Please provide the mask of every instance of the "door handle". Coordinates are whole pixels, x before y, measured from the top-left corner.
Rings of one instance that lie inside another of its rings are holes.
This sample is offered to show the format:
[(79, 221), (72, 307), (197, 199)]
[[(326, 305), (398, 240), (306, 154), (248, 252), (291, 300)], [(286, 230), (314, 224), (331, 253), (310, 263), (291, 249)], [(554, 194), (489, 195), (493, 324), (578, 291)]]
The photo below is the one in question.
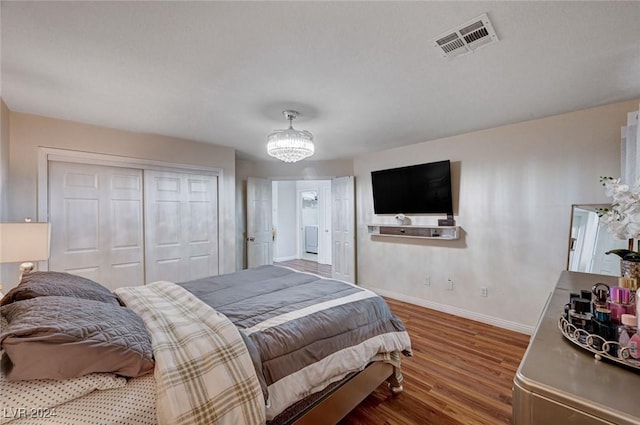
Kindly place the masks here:
[(247, 241), (253, 242), (255, 241), (255, 237), (251, 236), (247, 238), (249, 240)]

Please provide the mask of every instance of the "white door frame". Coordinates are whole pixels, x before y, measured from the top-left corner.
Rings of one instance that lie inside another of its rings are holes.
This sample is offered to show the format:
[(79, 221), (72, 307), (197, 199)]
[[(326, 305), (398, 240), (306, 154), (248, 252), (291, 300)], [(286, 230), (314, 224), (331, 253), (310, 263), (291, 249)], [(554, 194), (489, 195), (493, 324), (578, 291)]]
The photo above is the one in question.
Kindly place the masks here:
[[(331, 213), (330, 205), (332, 200), (331, 197), (325, 197), (327, 191), (331, 193), (331, 180), (315, 179), (313, 181), (326, 182), (328, 188), (321, 184), (316, 187), (311, 187), (303, 189), (296, 189), (296, 226), (297, 248), (297, 256), (301, 259), (305, 259), (306, 251), (305, 235), (306, 229), (304, 221), (303, 223), (302, 193), (310, 191), (315, 191), (318, 198), (317, 212), (318, 244), (318, 252), (316, 255), (316, 261), (320, 264), (330, 264), (331, 260), (327, 261), (327, 254), (329, 250), (326, 244), (324, 232), (326, 221), (326, 204), (329, 204), (329, 213)], [(329, 245), (332, 243), (329, 240)]]
[[(222, 271), (224, 262), (224, 250), (221, 243), (220, 219), (225, 201), (221, 194), (225, 193), (223, 186), (223, 169), (216, 167), (210, 167), (153, 160), (113, 155), (44, 147), (38, 147), (37, 174), (37, 220), (44, 223), (49, 221), (48, 213), (49, 209), (48, 201), (49, 197), (48, 189), (49, 161), (71, 162), (85, 164), (132, 168), (138, 168), (144, 170), (172, 171), (185, 173), (196, 172), (218, 176), (218, 244), (219, 248), (218, 259), (218, 269)], [(38, 263), (39, 270), (48, 270), (48, 260)]]
[[(295, 205), (296, 211), (296, 221), (295, 225), (296, 231), (296, 256), (301, 259), (303, 252), (303, 245), (300, 228), (302, 222), (300, 218), (301, 216), (301, 203), (298, 201), (301, 196), (301, 191), (312, 190), (310, 189), (300, 190), (296, 188), (296, 201)], [(313, 180), (314, 181), (326, 181), (331, 182), (336, 176), (318, 176), (311, 178), (289, 177), (267, 177), (266, 179), (271, 182), (287, 181), (300, 182)]]
[[(303, 215), (302, 206), (303, 202), (302, 197), (303, 192), (316, 192), (316, 196), (320, 197), (320, 188), (316, 187), (303, 189), (296, 189), (296, 221), (297, 225), (296, 229), (297, 243), (298, 245), (297, 254), (299, 258), (304, 260), (307, 253), (306, 246), (307, 248), (306, 239), (306, 227), (302, 216)], [(320, 212), (319, 208), (316, 208), (316, 216), (318, 223), (320, 220)], [(316, 263), (320, 255), (320, 245), (318, 245), (318, 251), (316, 254)], [(318, 225), (318, 233), (320, 228)], [(319, 232), (317, 236), (321, 236)]]
[(322, 193), (320, 197), (323, 201), (323, 213), (320, 217), (323, 219), (319, 223), (319, 250), (318, 263), (323, 264), (328, 264), (332, 265), (332, 226), (331, 222), (332, 216), (332, 203), (331, 188), (330, 186), (326, 188), (322, 188)]

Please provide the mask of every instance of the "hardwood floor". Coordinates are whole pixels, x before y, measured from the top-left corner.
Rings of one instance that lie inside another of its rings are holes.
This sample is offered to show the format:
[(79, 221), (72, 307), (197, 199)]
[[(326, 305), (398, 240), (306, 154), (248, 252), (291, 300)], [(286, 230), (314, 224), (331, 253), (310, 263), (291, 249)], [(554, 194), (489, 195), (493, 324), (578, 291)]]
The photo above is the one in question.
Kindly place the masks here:
[[(529, 342), (529, 335), (522, 334), (414, 305), (390, 299), (386, 299), (393, 312), (404, 322), (412, 340), (413, 358), (403, 358), (404, 392), (396, 396), (392, 396), (386, 385), (382, 385), (341, 421), (340, 425), (482, 425), (512, 424), (512, 383), (517, 368)], [(331, 277), (331, 267), (305, 260), (293, 260), (274, 264)]]
[(331, 265), (321, 264), (313, 261), (302, 259), (295, 259), (297, 260), (292, 260), (280, 262), (274, 262), (274, 265), (286, 266), (300, 271), (312, 273), (317, 274), (321, 276), (331, 278)]
[(339, 425), (473, 425), (511, 424), (512, 414), (512, 382), (517, 368), (529, 342), (529, 336), (398, 301), (386, 299), (392, 310), (405, 324), (412, 340), (413, 357), (403, 359), (404, 392), (394, 397), (384, 384), (366, 398), (360, 405), (341, 421)]

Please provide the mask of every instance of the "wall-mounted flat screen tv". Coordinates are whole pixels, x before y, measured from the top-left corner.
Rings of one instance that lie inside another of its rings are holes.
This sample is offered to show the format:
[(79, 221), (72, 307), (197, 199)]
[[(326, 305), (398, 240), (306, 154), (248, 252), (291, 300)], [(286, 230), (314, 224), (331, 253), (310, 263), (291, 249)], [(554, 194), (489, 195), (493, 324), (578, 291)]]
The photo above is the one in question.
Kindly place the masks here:
[(438, 213), (453, 214), (452, 190), (451, 183), (450, 160), (376, 171), (371, 171), (374, 208), (374, 214), (425, 214)]

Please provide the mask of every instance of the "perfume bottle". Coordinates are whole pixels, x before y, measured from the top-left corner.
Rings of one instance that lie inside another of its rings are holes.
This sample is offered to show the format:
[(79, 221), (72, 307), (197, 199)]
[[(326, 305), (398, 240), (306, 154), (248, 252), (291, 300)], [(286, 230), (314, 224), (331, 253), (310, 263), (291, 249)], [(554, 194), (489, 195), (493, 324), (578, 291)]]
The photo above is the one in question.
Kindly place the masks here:
[(594, 299), (594, 307), (595, 305), (594, 312), (596, 308), (606, 308), (607, 302), (608, 296), (609, 298), (610, 287), (603, 283), (596, 283), (592, 288), (592, 292)]
[(621, 322), (621, 314), (628, 314), (628, 307), (630, 304), (630, 291), (628, 288), (616, 287), (610, 287), (610, 298), (607, 307), (611, 312), (611, 319), (613, 323), (620, 324)]
[[(640, 338), (637, 333), (637, 319), (636, 315), (624, 314), (621, 317), (621, 324), (618, 328), (618, 342), (620, 345), (619, 356), (627, 359), (630, 357), (634, 359), (640, 359)], [(628, 346), (628, 350), (625, 352), (621, 349)]]

